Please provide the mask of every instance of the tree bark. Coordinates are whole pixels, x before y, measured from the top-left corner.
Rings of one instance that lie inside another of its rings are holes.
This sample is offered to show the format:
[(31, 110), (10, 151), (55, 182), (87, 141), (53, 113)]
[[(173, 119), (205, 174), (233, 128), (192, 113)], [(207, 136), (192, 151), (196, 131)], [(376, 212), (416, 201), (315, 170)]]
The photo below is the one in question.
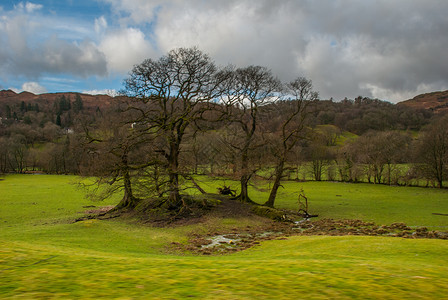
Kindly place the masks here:
[(280, 186), (282, 176), (283, 176), (284, 167), (285, 159), (282, 158), (279, 163), (276, 169), (275, 175), (275, 179), (267, 202), (265, 202), (264, 206), (274, 207), (274, 205), (277, 193)]
[(129, 170), (127, 166), (127, 155), (123, 155), (122, 160), (123, 164), (124, 162), (124, 166), (122, 169), (122, 173), (124, 185), (124, 195), (122, 199), (116, 207), (115, 209), (132, 209), (136, 207), (139, 201), (140, 200), (133, 196), (132, 188), (131, 177), (129, 173)]
[(241, 191), (239, 196), (236, 197), (242, 202), (251, 202), (251, 201), (248, 195), (248, 186), (249, 176), (246, 174), (242, 176), (240, 181), (241, 187)]
[(169, 207), (173, 208), (177, 208), (181, 203), (181, 198), (179, 188), (178, 160), (179, 156), (179, 144), (175, 142), (170, 142), (170, 153), (168, 158), (169, 162)]
[(240, 179), (241, 190), (239, 195), (236, 198), (240, 200), (242, 202), (252, 202), (248, 195), (248, 183), (251, 177), (249, 173), (248, 166), (248, 153), (249, 143), (247, 142), (244, 149), (243, 148), (241, 159), (241, 167), (242, 175)]

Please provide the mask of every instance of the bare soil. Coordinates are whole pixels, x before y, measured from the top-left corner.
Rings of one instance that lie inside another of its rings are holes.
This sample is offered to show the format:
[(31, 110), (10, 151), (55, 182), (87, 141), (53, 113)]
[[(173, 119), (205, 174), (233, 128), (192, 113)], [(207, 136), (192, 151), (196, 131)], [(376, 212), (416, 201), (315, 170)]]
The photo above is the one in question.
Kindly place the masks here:
[[(431, 231), (424, 227), (412, 229), (403, 223), (394, 223), (390, 225), (377, 225), (371, 222), (366, 222), (359, 220), (344, 220), (322, 219), (313, 221), (308, 220), (297, 223), (271, 222), (266, 224), (266, 226), (250, 228), (240, 228), (238, 230), (219, 232), (203, 235), (193, 235), (188, 244), (173, 243), (172, 246), (180, 250), (186, 250), (194, 253), (206, 255), (234, 252), (243, 250), (256, 245), (264, 240), (281, 239), (285, 239), (290, 236), (310, 236), (315, 235), (338, 236), (356, 235), (359, 236), (383, 236), (407, 238), (417, 238), (448, 239), (448, 232)], [(214, 242), (215, 237), (222, 237), (230, 239), (224, 241), (213, 247), (207, 247)]]

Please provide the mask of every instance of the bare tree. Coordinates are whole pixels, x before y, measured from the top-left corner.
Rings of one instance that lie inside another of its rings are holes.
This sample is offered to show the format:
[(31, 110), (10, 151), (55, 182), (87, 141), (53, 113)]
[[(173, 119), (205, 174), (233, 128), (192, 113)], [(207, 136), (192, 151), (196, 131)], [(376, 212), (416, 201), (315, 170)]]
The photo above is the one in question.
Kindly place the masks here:
[(88, 157), (84, 161), (80, 169), (82, 175), (93, 176), (97, 176), (94, 184), (86, 186), (89, 188), (89, 194), (93, 199), (100, 200), (104, 199), (119, 191), (123, 191), (123, 198), (115, 209), (133, 208), (138, 204), (141, 199), (136, 193), (135, 185), (141, 180), (142, 175), (148, 167), (155, 164), (153, 157), (149, 157), (155, 153), (148, 148), (148, 138), (147, 133), (134, 128), (129, 124), (130, 116), (124, 112), (116, 111), (111, 111), (101, 120), (101, 124), (92, 126), (84, 125), (85, 137), (84, 147)]
[(446, 125), (447, 119), (446, 117), (439, 120), (428, 128), (421, 138), (417, 151), (417, 162), (419, 162), (419, 169), (427, 179), (435, 180), (441, 189), (443, 186), (443, 181), (445, 180), (448, 173), (448, 128)]
[(213, 101), (220, 95), (218, 69), (210, 57), (196, 48), (181, 48), (171, 51), (157, 60), (148, 59), (134, 67), (125, 83), (125, 94), (135, 99), (137, 103), (130, 104), (130, 108), (138, 112), (138, 116), (133, 121), (155, 136), (160, 138), (164, 141), (156, 151), (162, 155), (166, 162), (160, 166), (166, 169), (169, 177), (169, 206), (178, 207), (184, 204), (180, 195), (179, 171), (179, 156), (183, 140), (188, 128), (193, 127), (202, 119), (207, 111), (214, 107)]
[(383, 144), (383, 151), (380, 152), (384, 156), (384, 160), (386, 165), (386, 179), (384, 182), (390, 185), (398, 183), (398, 178), (396, 175), (394, 180), (393, 178), (393, 174), (398, 172), (397, 164), (405, 162), (409, 155), (409, 146), (411, 142), (411, 136), (408, 134), (402, 133), (395, 131), (387, 131), (381, 133), (379, 137), (379, 142)]
[(276, 135), (278, 139), (279, 147), (276, 148), (274, 155), (277, 159), (275, 170), (274, 181), (269, 197), (265, 204), (267, 206), (273, 207), (274, 205), (277, 193), (284, 175), (285, 165), (288, 155), (295, 146), (302, 136), (305, 123), (306, 113), (306, 108), (309, 102), (318, 99), (318, 93), (313, 91), (311, 79), (309, 80), (303, 77), (300, 77), (286, 85), (285, 93), (293, 97), (283, 104), (287, 104), (290, 108), (287, 114), (283, 116), (284, 120), (276, 131), (278, 131)]
[(8, 172), (9, 170), (10, 165), (9, 164), (9, 147), (8, 138), (0, 136), (0, 174)]
[(313, 130), (312, 134), (310, 134), (310, 142), (307, 148), (308, 156), (311, 162), (311, 173), (314, 178), (317, 182), (322, 180), (322, 176), (329, 165), (333, 156), (333, 154), (328, 144), (327, 138), (323, 133), (318, 130)]
[(238, 143), (231, 146), (236, 150), (240, 160), (240, 193), (236, 198), (243, 202), (251, 202), (248, 193), (248, 183), (254, 171), (251, 169), (249, 164), (251, 151), (259, 146), (255, 139), (257, 130), (259, 125), (260, 107), (277, 99), (281, 90), (281, 84), (279, 80), (275, 78), (270, 70), (264, 67), (258, 66), (251, 66), (243, 68), (239, 68), (231, 72), (229, 78), (226, 82), (226, 92), (223, 98), (223, 102), (229, 110), (231, 125), (235, 125), (241, 134), (241, 138)]
[(356, 150), (353, 144), (355, 143), (351, 140), (345, 142), (342, 146), (337, 149), (335, 159), (334, 159), (339, 175), (340, 180), (344, 182), (358, 182), (358, 174), (357, 170), (359, 169), (356, 163)]
[(357, 163), (362, 164), (366, 166), (366, 173), (368, 181), (371, 182), (372, 178), (374, 183), (391, 183), (391, 176), (393, 165), (403, 160), (407, 152), (407, 147), (410, 142), (410, 138), (408, 135), (392, 131), (379, 132), (371, 131), (359, 137), (351, 146), (352, 150), (355, 154)]
[(8, 149), (9, 147), (9, 163), (11, 169), (18, 173), (24, 173), (26, 169), (26, 159), (28, 152), (28, 148), (26, 145), (26, 139), (23, 135), (19, 134), (15, 134), (9, 138)]

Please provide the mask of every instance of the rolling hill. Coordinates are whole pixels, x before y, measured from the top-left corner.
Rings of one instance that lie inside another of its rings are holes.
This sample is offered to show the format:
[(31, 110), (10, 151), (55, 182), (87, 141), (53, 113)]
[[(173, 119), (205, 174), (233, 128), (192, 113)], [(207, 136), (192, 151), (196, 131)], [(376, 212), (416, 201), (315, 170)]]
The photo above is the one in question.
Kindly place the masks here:
[(0, 93), (0, 105), (10, 105), (19, 104), (23, 101), (26, 104), (30, 103), (34, 104), (37, 103), (41, 107), (50, 107), (59, 99), (63, 96), (72, 101), (75, 99), (76, 95), (79, 95), (82, 99), (84, 108), (88, 110), (92, 110), (98, 107), (101, 109), (108, 107), (115, 98), (107, 95), (95, 95), (76, 93), (72, 92), (56, 93), (35, 94), (28, 92), (15, 93), (14, 91), (10, 90), (2, 90)]
[(448, 112), (448, 90), (446, 91), (442, 91), (434, 92), (418, 95), (411, 99), (399, 103), (396, 105), (401, 105), (418, 109), (424, 109), (434, 111), (435, 113), (439, 113)]

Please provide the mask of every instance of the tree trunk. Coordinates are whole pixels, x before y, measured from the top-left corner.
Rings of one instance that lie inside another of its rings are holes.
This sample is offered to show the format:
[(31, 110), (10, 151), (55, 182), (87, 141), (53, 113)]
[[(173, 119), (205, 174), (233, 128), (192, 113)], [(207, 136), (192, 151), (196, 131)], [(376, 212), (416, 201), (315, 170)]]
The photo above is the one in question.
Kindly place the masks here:
[(194, 169), (194, 174), (196, 174), (197, 176), (198, 172), (198, 160), (195, 156)]
[(206, 194), (206, 191), (200, 187), (198, 183), (194, 180), (193, 176), (191, 176), (187, 178), (186, 176), (186, 178), (190, 180), (191, 180), (191, 181), (197, 190), (198, 189), (201, 193), (202, 194)]
[(122, 161), (126, 163), (125, 167), (122, 168), (124, 187), (124, 195), (122, 199), (119, 203), (115, 208), (116, 209), (122, 209), (124, 208), (131, 209), (135, 208), (139, 201), (140, 200), (133, 196), (131, 179), (127, 165), (127, 158), (128, 157), (124, 156)]
[(178, 182), (178, 175), (176, 174), (170, 174), (170, 184), (169, 201), (169, 205), (171, 208), (175, 208), (179, 206), (181, 202), (180, 191), (179, 193)]
[(282, 176), (283, 176), (284, 166), (284, 159), (281, 159), (278, 165), (277, 166), (275, 174), (275, 178), (274, 183), (269, 196), (268, 201), (263, 204), (270, 207), (274, 207), (274, 205), (278, 189), (279, 189)]
[(313, 160), (313, 171), (314, 177), (316, 181), (321, 181), (322, 177), (323, 162), (320, 160)]
[(211, 160), (210, 165), (210, 173), (213, 175), (215, 173), (214, 168), (214, 160)]
[(179, 188), (178, 160), (179, 154), (179, 144), (172, 142), (170, 145), (170, 153), (168, 158), (169, 162), (169, 208), (178, 208), (181, 203), (181, 198)]
[(250, 179), (251, 176), (249, 175), (248, 166), (248, 156), (247, 152), (248, 144), (245, 150), (244, 148), (241, 159), (242, 175), (240, 181), (241, 186), (241, 190), (240, 195), (235, 198), (237, 198), (242, 202), (252, 202), (249, 197), (248, 194), (248, 183)]
[(248, 183), (250, 178), (251, 177), (246, 174), (243, 174), (240, 181), (241, 185), (241, 191), (239, 196), (236, 197), (242, 202), (252, 202), (249, 197), (248, 194)]
[(161, 196), (162, 194), (159, 181), (159, 170), (157, 165), (154, 166), (153, 177), (154, 183), (156, 192), (158, 196)]

